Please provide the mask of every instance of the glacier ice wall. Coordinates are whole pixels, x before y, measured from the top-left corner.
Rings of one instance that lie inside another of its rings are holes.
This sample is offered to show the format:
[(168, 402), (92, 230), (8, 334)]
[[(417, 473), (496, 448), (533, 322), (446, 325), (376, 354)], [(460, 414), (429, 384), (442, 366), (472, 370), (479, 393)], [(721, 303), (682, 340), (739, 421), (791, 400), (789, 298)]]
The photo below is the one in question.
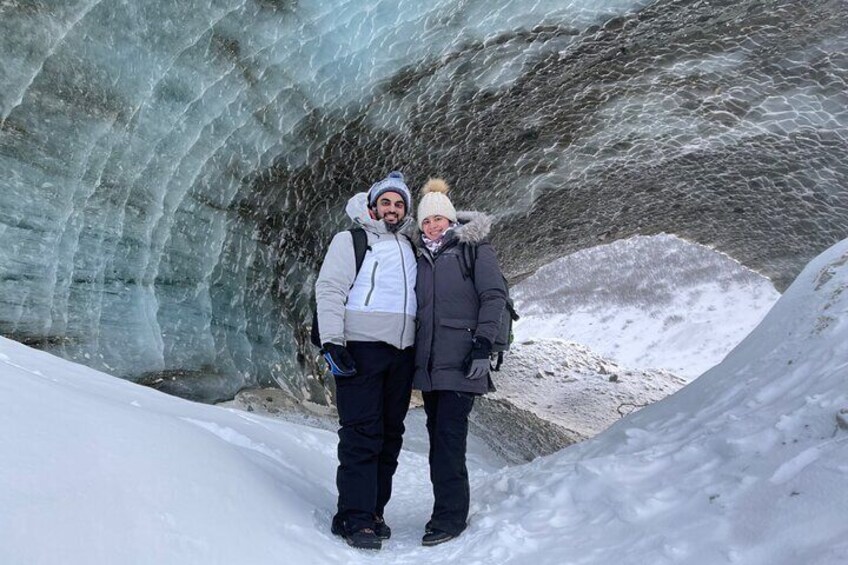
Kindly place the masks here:
[(848, 11), (841, 1), (565, 0), (364, 1), (272, 0), (153, 2), (7, 0), (0, 7), (0, 332), (106, 371), (200, 399), (225, 398), (244, 386), (280, 381), (299, 397), (325, 402), (324, 385), (302, 329), (316, 266), (329, 235), (344, 224), (343, 200), (391, 168), (402, 167), (415, 185), (431, 175), (443, 175), (454, 184), (457, 205), (487, 210), (500, 218), (495, 239), (509, 273), (519, 276), (566, 252), (635, 234), (674, 233), (719, 248), (784, 285), (820, 250), (848, 234)]

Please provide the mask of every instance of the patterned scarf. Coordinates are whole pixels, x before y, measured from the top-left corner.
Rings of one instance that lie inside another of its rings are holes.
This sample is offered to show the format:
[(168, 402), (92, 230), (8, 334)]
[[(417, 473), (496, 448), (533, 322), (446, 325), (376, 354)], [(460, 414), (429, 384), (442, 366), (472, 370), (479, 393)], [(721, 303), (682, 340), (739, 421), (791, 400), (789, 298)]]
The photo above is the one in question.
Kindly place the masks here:
[(432, 256), (435, 256), (438, 251), (448, 239), (446, 236), (457, 224), (451, 223), (447, 229), (435, 240), (430, 239), (422, 232), (421, 236), (424, 244)]

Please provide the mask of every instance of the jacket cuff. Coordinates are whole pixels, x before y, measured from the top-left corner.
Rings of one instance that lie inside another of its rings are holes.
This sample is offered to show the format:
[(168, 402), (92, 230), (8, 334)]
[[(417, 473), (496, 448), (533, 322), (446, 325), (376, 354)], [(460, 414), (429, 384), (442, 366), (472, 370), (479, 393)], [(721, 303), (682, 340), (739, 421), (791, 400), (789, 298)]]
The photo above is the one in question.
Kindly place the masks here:
[(490, 356), (492, 349), (492, 343), (487, 338), (480, 336), (474, 336), (472, 343), (471, 359), (484, 359)]

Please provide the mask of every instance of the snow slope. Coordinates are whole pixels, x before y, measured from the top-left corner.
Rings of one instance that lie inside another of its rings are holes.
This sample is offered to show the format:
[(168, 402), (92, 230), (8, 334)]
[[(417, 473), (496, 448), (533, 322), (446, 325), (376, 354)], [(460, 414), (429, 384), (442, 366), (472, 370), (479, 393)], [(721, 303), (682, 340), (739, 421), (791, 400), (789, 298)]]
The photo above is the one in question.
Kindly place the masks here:
[(187, 402), (0, 339), (0, 558), (0, 563), (12, 565), (359, 563), (407, 563), (660, 564), (833, 565), (848, 562), (848, 421), (848, 239), (813, 261), (758, 327), (723, 362), (675, 394), (628, 416), (597, 437), (525, 465), (500, 469), (473, 461), (470, 528), (456, 541), (431, 549), (417, 545), (431, 505), (424, 447), (413, 440), (404, 452), (387, 518), (396, 533), (381, 553), (364, 553), (349, 548), (327, 532), (334, 502), (335, 434), (243, 412)]
[(780, 296), (768, 279), (746, 268), (726, 255), (668, 234), (638, 236), (579, 251), (548, 264), (515, 286), (513, 294), (521, 318), (514, 326), (518, 341), (541, 338), (560, 338), (590, 346), (592, 350), (629, 368), (663, 369), (690, 380), (715, 365), (757, 325)]
[[(848, 243), (847, 239), (823, 253), (808, 266), (761, 323), (725, 360), (677, 393), (626, 418), (596, 438), (493, 478), (478, 487), (479, 493), (500, 490), (500, 496), (487, 496), (485, 514), (491, 513), (474, 525), (481, 541), (498, 539), (499, 532), (518, 531), (524, 550), (513, 562), (593, 564), (636, 563), (835, 565), (848, 562), (848, 488), (848, 303)], [(516, 512), (496, 512), (505, 506)]]

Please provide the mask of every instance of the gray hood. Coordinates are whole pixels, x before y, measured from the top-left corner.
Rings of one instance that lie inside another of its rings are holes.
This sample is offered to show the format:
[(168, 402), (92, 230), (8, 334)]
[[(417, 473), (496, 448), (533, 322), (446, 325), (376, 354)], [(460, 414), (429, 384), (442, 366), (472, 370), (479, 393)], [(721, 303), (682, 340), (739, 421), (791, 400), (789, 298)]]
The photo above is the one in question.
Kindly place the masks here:
[(367, 193), (361, 192), (356, 194), (349, 199), (345, 209), (348, 216), (352, 219), (354, 223), (361, 226), (367, 230), (377, 234), (396, 233), (401, 233), (411, 237), (411, 228), (416, 225), (411, 215), (405, 216), (401, 223), (400, 228), (395, 232), (391, 232), (383, 220), (376, 220), (370, 217), (367, 201)]

